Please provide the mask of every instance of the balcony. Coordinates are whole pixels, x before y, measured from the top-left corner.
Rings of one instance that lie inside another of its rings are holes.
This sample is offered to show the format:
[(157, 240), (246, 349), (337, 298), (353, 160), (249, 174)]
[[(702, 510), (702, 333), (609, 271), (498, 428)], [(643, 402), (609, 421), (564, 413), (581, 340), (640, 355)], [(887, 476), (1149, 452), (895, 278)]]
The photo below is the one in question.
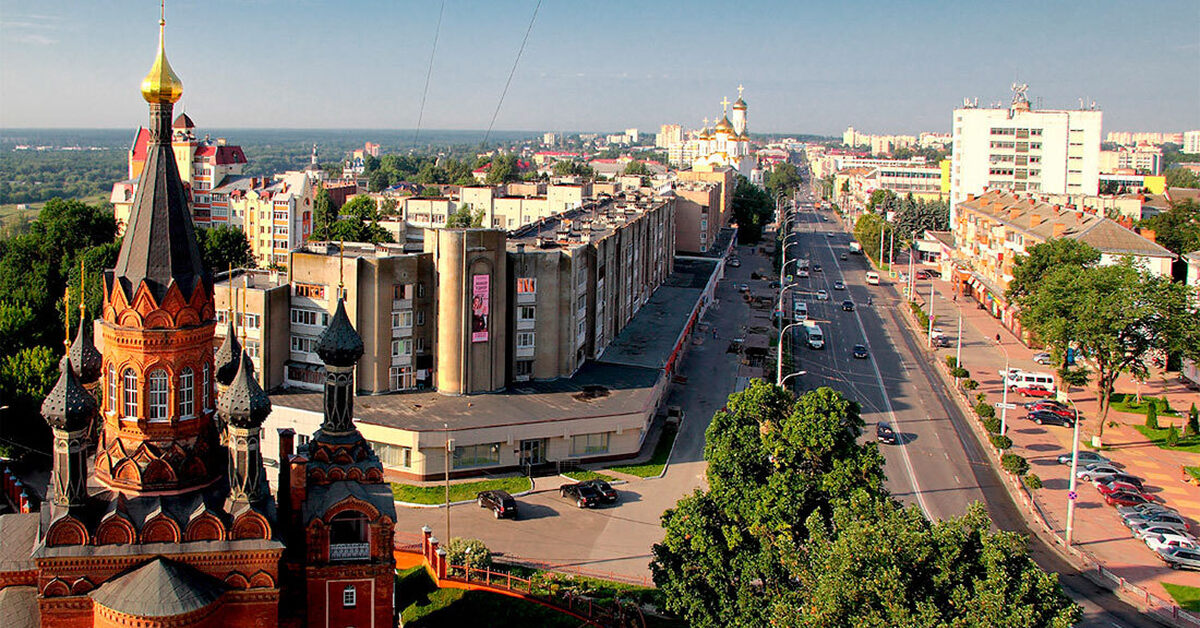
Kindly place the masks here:
[(342, 544), (331, 544), (329, 547), (329, 561), (333, 562), (338, 561), (357, 561), (370, 559), (370, 547), (368, 543), (346, 543)]

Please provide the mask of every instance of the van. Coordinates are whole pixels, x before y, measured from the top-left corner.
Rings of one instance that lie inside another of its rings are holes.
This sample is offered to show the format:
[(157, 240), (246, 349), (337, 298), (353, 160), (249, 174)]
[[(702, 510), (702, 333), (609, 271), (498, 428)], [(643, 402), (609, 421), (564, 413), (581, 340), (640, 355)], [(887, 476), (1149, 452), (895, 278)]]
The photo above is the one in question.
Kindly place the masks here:
[(1055, 379), (1053, 374), (1024, 371), (1013, 369), (1005, 378), (1005, 385), (1012, 391), (1020, 392), (1027, 395), (1042, 395), (1055, 393), (1056, 389)]
[(880, 285), (880, 280), (879, 273), (875, 271), (868, 271), (866, 274), (866, 283), (872, 285)]
[(823, 349), (824, 345), (823, 333), (820, 327), (814, 323), (809, 322), (804, 326), (805, 340), (809, 348), (818, 350)]
[(796, 301), (794, 304), (794, 321), (799, 322), (804, 321), (808, 319), (808, 309), (805, 301)]

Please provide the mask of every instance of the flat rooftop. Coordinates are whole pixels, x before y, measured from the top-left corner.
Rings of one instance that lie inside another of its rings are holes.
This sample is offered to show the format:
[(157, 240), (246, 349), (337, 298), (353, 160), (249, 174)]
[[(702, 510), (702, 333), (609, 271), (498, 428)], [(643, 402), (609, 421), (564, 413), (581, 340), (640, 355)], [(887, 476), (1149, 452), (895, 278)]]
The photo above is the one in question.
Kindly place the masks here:
[[(660, 371), (588, 361), (573, 377), (546, 381), (534, 381), (518, 383), (501, 392), (463, 396), (447, 396), (431, 391), (355, 397), (355, 419), (365, 423), (413, 431), (444, 431), (443, 424), (449, 424), (453, 430), (471, 429), (629, 414), (646, 411), (655, 401), (653, 389), (662, 375)], [(319, 413), (323, 411), (323, 392), (293, 391), (271, 394), (272, 402), (277, 406), (296, 408)]]
[(587, 243), (603, 237), (624, 226), (630, 220), (667, 202), (660, 198), (625, 195), (621, 197), (586, 200), (582, 207), (551, 215), (509, 232), (508, 245), (512, 249), (518, 244), (535, 244), (545, 248), (572, 244)]
[(604, 351), (599, 361), (610, 364), (656, 369), (664, 369), (700, 298), (704, 288), (717, 268), (716, 260), (676, 257), (674, 271), (638, 311), (631, 320)]

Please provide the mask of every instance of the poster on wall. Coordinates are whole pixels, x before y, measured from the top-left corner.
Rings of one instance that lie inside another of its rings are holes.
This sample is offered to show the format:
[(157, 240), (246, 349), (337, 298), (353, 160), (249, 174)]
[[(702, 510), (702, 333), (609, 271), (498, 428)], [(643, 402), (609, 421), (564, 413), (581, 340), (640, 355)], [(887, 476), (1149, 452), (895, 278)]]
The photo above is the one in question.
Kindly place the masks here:
[(489, 301), (490, 275), (479, 275), (473, 275), (471, 308), (472, 332), (472, 342), (488, 342)]

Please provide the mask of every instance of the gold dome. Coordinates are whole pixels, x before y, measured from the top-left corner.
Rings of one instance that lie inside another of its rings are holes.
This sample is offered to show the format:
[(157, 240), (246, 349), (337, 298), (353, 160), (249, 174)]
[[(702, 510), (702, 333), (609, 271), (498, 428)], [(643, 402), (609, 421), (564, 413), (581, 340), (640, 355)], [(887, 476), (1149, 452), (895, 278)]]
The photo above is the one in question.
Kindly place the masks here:
[(158, 52), (153, 65), (141, 84), (141, 92), (144, 99), (149, 103), (176, 103), (182, 95), (182, 82), (172, 69), (166, 57), (164, 41), (165, 20), (160, 20), (160, 36)]
[(728, 119), (728, 117), (723, 117), (720, 122), (717, 123), (714, 130), (717, 132), (733, 133), (733, 127), (731, 123)]

